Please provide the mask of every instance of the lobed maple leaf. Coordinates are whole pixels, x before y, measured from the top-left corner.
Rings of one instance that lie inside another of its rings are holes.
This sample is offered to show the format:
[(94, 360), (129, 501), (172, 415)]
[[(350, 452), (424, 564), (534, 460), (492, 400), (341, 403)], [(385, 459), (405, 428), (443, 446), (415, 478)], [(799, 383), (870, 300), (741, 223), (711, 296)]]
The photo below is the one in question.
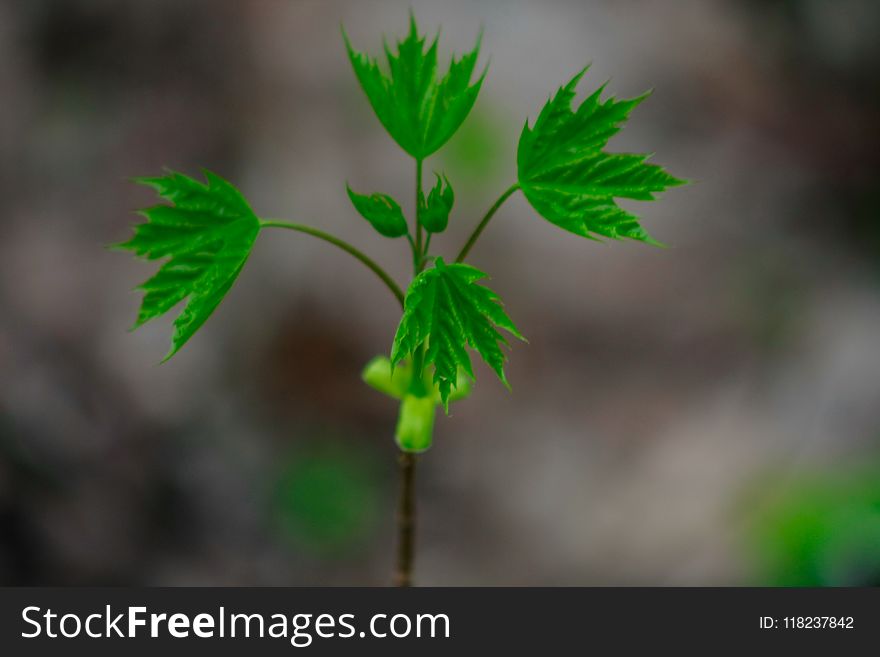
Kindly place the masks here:
[(134, 328), (169, 311), (181, 301), (188, 302), (175, 320), (172, 347), (162, 362), (173, 356), (205, 322), (222, 300), (236, 279), (247, 259), (260, 228), (259, 220), (239, 191), (232, 185), (214, 173), (204, 171), (206, 185), (180, 173), (170, 172), (166, 176), (138, 178), (135, 182), (151, 187), (172, 205), (158, 205), (139, 211), (148, 221), (135, 226), (135, 235), (129, 240), (114, 246), (150, 260), (168, 258), (155, 275), (138, 287), (145, 292)]
[(385, 43), (388, 74), (381, 69), (376, 59), (355, 50), (344, 32), (343, 33), (350, 60), (357, 78), (378, 118), (395, 141), (414, 158), (422, 160), (438, 150), (454, 134), (471, 110), (481, 87), (486, 71), (471, 85), (471, 80), (479, 53), (480, 38), (473, 50), (459, 58), (453, 57), (446, 75), (438, 78), (437, 61), (437, 37), (426, 47), (426, 38), (420, 35), (413, 15), (411, 15), (409, 35), (403, 40), (398, 42), (396, 55)]
[(520, 339), (524, 338), (504, 310), (497, 294), (485, 286), (476, 283), (487, 275), (472, 266), (460, 263), (446, 265), (442, 258), (436, 258), (434, 268), (421, 272), (413, 281), (406, 295), (404, 312), (394, 339), (390, 360), (394, 366), (408, 356), (412, 356), (426, 344), (424, 363), (434, 365), (433, 381), (438, 387), (442, 403), (447, 407), (451, 391), (458, 387), (459, 367), (473, 380), (474, 375), (467, 347), (476, 350), (507, 386), (503, 366), (507, 359), (499, 344), (509, 344), (496, 327), (503, 329)]
[(686, 182), (670, 175), (659, 166), (647, 163), (648, 154), (616, 154), (603, 151), (609, 139), (619, 131), (631, 112), (648, 94), (630, 99), (618, 100), (613, 97), (601, 100), (604, 84), (573, 110), (572, 105), (577, 84), (585, 73), (585, 68), (558, 91), (546, 104), (532, 127), (526, 122), (519, 141), (517, 157), (519, 185), (528, 201), (541, 216), (563, 229), (588, 238), (598, 235), (614, 239), (628, 238), (657, 244), (640, 225), (637, 217), (619, 206), (614, 199), (652, 200), (655, 193)]

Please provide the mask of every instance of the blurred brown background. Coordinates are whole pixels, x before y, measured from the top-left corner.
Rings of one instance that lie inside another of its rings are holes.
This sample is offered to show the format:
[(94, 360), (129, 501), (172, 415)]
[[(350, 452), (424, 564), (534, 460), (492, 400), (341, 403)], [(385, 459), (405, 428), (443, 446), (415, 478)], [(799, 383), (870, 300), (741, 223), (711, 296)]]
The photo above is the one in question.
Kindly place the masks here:
[[(664, 2), (412, 2), (421, 26), (431, 34), (442, 24), (441, 61), (471, 45), (483, 24), (483, 61), (492, 60), (481, 96), (459, 135), (426, 166), (448, 172), (458, 199), (449, 230), (434, 241), (442, 254), (456, 251), (484, 210), (513, 179), (518, 131), (559, 85), (587, 62), (594, 63), (582, 90), (611, 78), (610, 92), (625, 96), (656, 88), (612, 148), (651, 152), (675, 174), (699, 181), (636, 208), (649, 231), (672, 248), (580, 240), (539, 219), (520, 196), (504, 207), (472, 254), (531, 343), (515, 345), (509, 366), (510, 394), (481, 366), (474, 396), (438, 422), (434, 445), (421, 466), (418, 582), (425, 585), (711, 584), (880, 584), (880, 213), (875, 195), (880, 169), (880, 2), (671, 0)], [(343, 183), (409, 200), (413, 168), (376, 121), (349, 68), (339, 31), (342, 22), (358, 48), (378, 54), (382, 37), (405, 33), (409, 3), (254, 0), (3, 0), (0, 14), (0, 584), (386, 584), (391, 576), (395, 488), (394, 404), (361, 384), (359, 370), (375, 354), (388, 351), (399, 314), (393, 299), (357, 262), (319, 242), (283, 232), (262, 235), (236, 287), (205, 327), (170, 363), (156, 367), (170, 340), (170, 320), (127, 333), (140, 299), (131, 289), (155, 269), (102, 246), (127, 237), (137, 209), (153, 199), (126, 179), (171, 167), (194, 175), (202, 165), (236, 182), (260, 214), (311, 223), (352, 240), (404, 281), (410, 265), (404, 242), (378, 237), (347, 203)]]

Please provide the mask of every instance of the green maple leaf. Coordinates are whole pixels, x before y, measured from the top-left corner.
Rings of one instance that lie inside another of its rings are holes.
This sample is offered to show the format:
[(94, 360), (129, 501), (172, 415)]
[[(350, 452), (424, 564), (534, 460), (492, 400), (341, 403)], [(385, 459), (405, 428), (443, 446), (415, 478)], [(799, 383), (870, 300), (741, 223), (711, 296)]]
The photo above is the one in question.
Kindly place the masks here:
[(115, 246), (151, 260), (168, 258), (157, 274), (138, 287), (145, 292), (135, 328), (169, 311), (180, 302), (187, 300), (185, 307), (175, 320), (172, 347), (162, 362), (172, 357), (203, 324), (219, 304), (236, 279), (247, 259), (260, 228), (259, 220), (239, 191), (227, 181), (208, 171), (204, 171), (207, 185), (179, 173), (169, 172), (165, 177), (139, 178), (134, 182), (151, 187), (172, 205), (157, 205), (138, 212), (148, 220), (136, 226), (134, 237)]
[(614, 198), (653, 200), (655, 193), (686, 182), (670, 175), (660, 167), (646, 162), (650, 156), (645, 154), (614, 154), (603, 151), (609, 139), (619, 131), (631, 112), (648, 94), (631, 99), (600, 98), (605, 85), (594, 92), (574, 112), (572, 105), (576, 87), (586, 68), (548, 100), (532, 128), (526, 123), (520, 138), (517, 155), (519, 184), (528, 201), (541, 216), (565, 230), (590, 238), (597, 235), (615, 239), (626, 238), (656, 243), (639, 223), (637, 217), (618, 206)]
[(434, 365), (433, 381), (438, 387), (442, 402), (447, 406), (452, 389), (457, 388), (459, 367), (473, 380), (474, 376), (467, 347), (475, 349), (496, 373), (507, 386), (503, 366), (507, 359), (499, 344), (509, 344), (496, 327), (504, 329), (519, 339), (524, 338), (504, 310), (496, 293), (475, 282), (487, 276), (484, 272), (465, 264), (445, 264), (442, 258), (436, 258), (434, 268), (421, 272), (413, 281), (406, 295), (404, 313), (395, 336), (390, 359), (394, 366), (427, 344), (423, 363)]
[(406, 220), (398, 203), (389, 195), (378, 193), (370, 195), (364, 195), (354, 192), (350, 187), (346, 186), (348, 195), (355, 209), (383, 236), (391, 238), (399, 237), (407, 234), (408, 229)]
[(471, 80), (479, 53), (480, 43), (479, 38), (474, 49), (460, 58), (453, 57), (446, 75), (438, 78), (437, 61), (437, 37), (426, 47), (426, 38), (419, 34), (415, 19), (411, 14), (409, 35), (403, 40), (398, 42), (396, 55), (385, 43), (388, 73), (382, 70), (376, 59), (355, 50), (343, 32), (350, 60), (358, 80), (381, 123), (397, 143), (414, 158), (421, 160), (438, 150), (456, 131), (471, 110), (481, 87), (486, 71), (471, 85)]

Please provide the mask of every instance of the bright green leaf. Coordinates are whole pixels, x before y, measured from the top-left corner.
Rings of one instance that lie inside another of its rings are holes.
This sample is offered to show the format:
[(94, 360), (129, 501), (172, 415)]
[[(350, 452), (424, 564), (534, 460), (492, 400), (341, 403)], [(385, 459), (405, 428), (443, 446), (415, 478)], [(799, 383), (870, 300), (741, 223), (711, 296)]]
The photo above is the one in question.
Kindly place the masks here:
[(401, 363), (397, 368), (393, 368), (390, 361), (387, 357), (379, 355), (375, 357), (367, 364), (362, 372), (362, 378), (369, 386), (386, 395), (398, 400), (402, 399), (410, 387), (412, 372), (411, 364), (407, 362)]
[(419, 274), (413, 281), (406, 295), (404, 312), (393, 343), (391, 361), (395, 365), (426, 345), (424, 363), (434, 365), (433, 382), (438, 385), (442, 403), (448, 404), (451, 391), (459, 385), (459, 367), (473, 380), (472, 364), (466, 348), (470, 347), (478, 352), (506, 385), (503, 366), (507, 358), (499, 343), (508, 344), (496, 327), (504, 329), (519, 339), (524, 338), (503, 309), (497, 294), (485, 286), (475, 283), (487, 275), (472, 266), (458, 263), (446, 265), (442, 258), (436, 258), (435, 267)]
[(202, 325), (222, 300), (236, 279), (248, 257), (259, 230), (259, 221), (239, 191), (232, 185), (215, 174), (205, 170), (206, 185), (182, 174), (171, 172), (161, 177), (135, 179), (137, 183), (149, 186), (172, 205), (158, 205), (140, 211), (147, 221), (136, 226), (134, 237), (116, 247), (133, 251), (137, 255), (151, 260), (168, 258), (156, 275), (138, 287), (145, 292), (135, 327), (167, 312), (186, 299), (186, 305), (175, 321), (171, 350), (164, 360), (172, 357)]
[(444, 231), (448, 224), (449, 217), (454, 201), (454, 191), (445, 176), (441, 179), (440, 174), (435, 174), (437, 179), (435, 185), (429, 193), (426, 200), (420, 192), (420, 201), (418, 211), (418, 219), (420, 224), (431, 233), (439, 233)]
[(364, 195), (354, 192), (350, 187), (346, 186), (349, 198), (357, 211), (372, 224), (377, 231), (385, 237), (394, 238), (405, 235), (408, 231), (406, 220), (398, 203), (391, 197), (385, 194), (375, 193), (371, 195)]
[[(406, 360), (393, 367), (389, 358), (380, 355), (373, 358), (365, 367), (362, 373), (362, 379), (372, 388), (394, 399), (401, 400), (412, 390), (412, 361)], [(449, 402), (459, 401), (468, 397), (472, 388), (471, 380), (465, 376), (466, 372), (459, 367), (457, 387), (451, 392), (448, 398)], [(442, 402), (438, 385), (432, 383), (432, 378), (427, 368), (423, 373), (423, 389), (431, 390), (430, 394), (436, 405)]]
[(471, 82), (479, 52), (480, 43), (479, 38), (474, 49), (460, 58), (453, 57), (446, 74), (439, 78), (437, 67), (437, 37), (427, 46), (425, 37), (419, 34), (414, 16), (411, 16), (409, 35), (403, 40), (398, 42), (396, 54), (385, 44), (388, 71), (382, 69), (376, 59), (355, 50), (343, 32), (350, 60), (359, 82), (380, 121), (395, 141), (408, 153), (416, 159), (424, 159), (439, 149), (457, 130), (472, 109), (485, 75), (485, 70), (473, 85)]
[(576, 87), (586, 69), (579, 73), (546, 103), (532, 128), (526, 123), (520, 138), (517, 157), (519, 184), (531, 205), (544, 218), (566, 230), (585, 237), (597, 235), (615, 239), (624, 238), (653, 242), (634, 215), (618, 206), (614, 198), (652, 200), (655, 193), (686, 182), (670, 175), (658, 166), (646, 162), (650, 155), (605, 153), (604, 149), (609, 139), (619, 131), (631, 112), (647, 95), (625, 100), (616, 100), (613, 96), (603, 101), (600, 97), (605, 85), (594, 92), (574, 111), (572, 107)]

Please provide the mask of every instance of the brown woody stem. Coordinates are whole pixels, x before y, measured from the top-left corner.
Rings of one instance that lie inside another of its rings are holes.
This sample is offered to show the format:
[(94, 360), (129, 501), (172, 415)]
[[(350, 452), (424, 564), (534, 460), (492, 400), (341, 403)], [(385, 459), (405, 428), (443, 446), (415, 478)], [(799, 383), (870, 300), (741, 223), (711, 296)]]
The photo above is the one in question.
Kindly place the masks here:
[(400, 480), (400, 494), (397, 513), (397, 551), (394, 584), (399, 587), (407, 587), (412, 586), (412, 575), (415, 550), (416, 501), (415, 496), (415, 477), (416, 457), (414, 453), (401, 451), (398, 456)]

